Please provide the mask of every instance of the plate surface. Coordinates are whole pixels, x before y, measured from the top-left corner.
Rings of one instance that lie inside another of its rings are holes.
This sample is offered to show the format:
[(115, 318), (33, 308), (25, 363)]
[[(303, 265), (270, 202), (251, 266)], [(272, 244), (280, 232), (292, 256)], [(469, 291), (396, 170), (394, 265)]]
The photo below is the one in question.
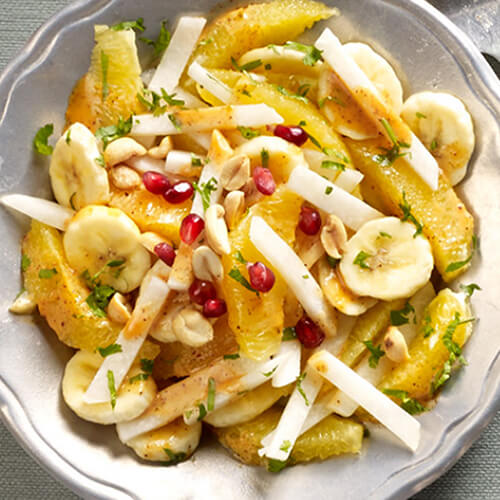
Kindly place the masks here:
[[(335, 2), (344, 15), (328, 23), (343, 41), (366, 41), (393, 63), (404, 85), (405, 95), (428, 88), (453, 92), (464, 100), (475, 121), (477, 145), (468, 177), (459, 191), (477, 219), (482, 254), (462, 281), (479, 283), (484, 290), (474, 298), (475, 314), (479, 319), (474, 336), (464, 350), (470, 365), (458, 374), (443, 393), (435, 410), (419, 417), (423, 427), (422, 443), (417, 453), (412, 455), (381, 429), (373, 432), (361, 455), (290, 468), (275, 476), (261, 469), (242, 466), (221, 449), (206, 441), (191, 460), (178, 466), (167, 468), (139, 462), (118, 440), (114, 431), (79, 420), (63, 403), (60, 394), (60, 382), (64, 365), (71, 355), (41, 320), (13, 317), (6, 310), (19, 288), (19, 241), (29, 225), (25, 219), (0, 210), (0, 219), (4, 228), (0, 277), (4, 284), (0, 312), (0, 406), (2, 417), (18, 440), (61, 481), (85, 498), (129, 499), (134, 498), (302, 499), (351, 498), (406, 498), (434, 480), (463, 454), (500, 406), (500, 363), (498, 335), (500, 285), (497, 256), (500, 209), (498, 198), (500, 191), (500, 90), (498, 81), (471, 42), (445, 18), (423, 1), (340, 0)], [(157, 27), (161, 18), (173, 20), (184, 12), (205, 12), (216, 5), (217, 1), (184, 0), (182, 13), (174, 1), (90, 0), (73, 3), (44, 26), (0, 78), (0, 144), (4, 144), (0, 158), (0, 192), (21, 192), (41, 196), (50, 196), (46, 159), (35, 158), (31, 150), (31, 139), (42, 124), (53, 122), (57, 133), (62, 127), (66, 102), (75, 81), (87, 70), (94, 24), (144, 17), (146, 26)]]

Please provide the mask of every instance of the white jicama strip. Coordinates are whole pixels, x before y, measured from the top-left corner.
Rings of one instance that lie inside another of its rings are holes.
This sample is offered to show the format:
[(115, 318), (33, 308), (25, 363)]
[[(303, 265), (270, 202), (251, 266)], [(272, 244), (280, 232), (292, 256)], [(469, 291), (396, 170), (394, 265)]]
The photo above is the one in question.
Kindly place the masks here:
[[(425, 310), (427, 306), (435, 296), (435, 291), (430, 281), (410, 299), (409, 303), (414, 309), (414, 319), (409, 318), (409, 322), (403, 325), (397, 326), (405, 339), (406, 344), (409, 346), (417, 334), (419, 325), (422, 320)], [(371, 367), (369, 362), (370, 354), (366, 354), (355, 370), (358, 374), (373, 385), (376, 386), (395, 364), (386, 356), (381, 357), (376, 367)], [(345, 417), (349, 417), (358, 409), (358, 404), (346, 394), (340, 391), (336, 390), (330, 396), (329, 401), (327, 405), (331, 411)]]
[(269, 458), (283, 461), (288, 458), (299, 435), (303, 424), (317, 396), (322, 384), (322, 378), (313, 370), (309, 369), (302, 374), (282, 414), (278, 425), (274, 431), (270, 443), (259, 450), (259, 454), (267, 456)]
[(360, 184), (364, 177), (362, 173), (356, 170), (352, 169), (346, 169), (345, 171), (341, 171), (340, 173), (334, 182), (334, 184), (348, 193), (352, 193), (356, 187)]
[(216, 128), (220, 130), (233, 129), (240, 126), (249, 127), (258, 127), (267, 125), (283, 123), (283, 118), (272, 108), (264, 104), (248, 104), (244, 105), (222, 106), (181, 110), (157, 116), (150, 114), (137, 115), (133, 117), (132, 136), (157, 135), (176, 135), (185, 133), (209, 131)]
[[(219, 202), (223, 192), (222, 186), (220, 182), (220, 170), (219, 166), (212, 162), (210, 162), (203, 167), (198, 183), (201, 190), (209, 181), (216, 188), (210, 191), (209, 192), (209, 204), (211, 205)], [(200, 192), (196, 190), (193, 200), (191, 212), (199, 216), (204, 219), (205, 208), (203, 204), (203, 200)]]
[(188, 70), (188, 74), (192, 79), (203, 87), (215, 97), (225, 104), (228, 104), (231, 100), (233, 96), (231, 89), (198, 63), (193, 61)]
[(334, 320), (332, 318), (331, 307), (326, 300), (320, 287), (313, 276), (290, 246), (260, 217), (254, 216), (251, 221), (249, 235), (252, 242), (256, 247), (277, 270), (300, 302), (311, 319), (319, 325), (327, 335), (333, 336), (335, 332)]
[(21, 194), (9, 194), (1, 197), (0, 202), (5, 206), (13, 209), (43, 223), (60, 230), (64, 231), (68, 222), (74, 215), (75, 211), (48, 200)]
[(281, 346), (280, 353), (284, 354), (285, 357), (276, 370), (272, 379), (272, 387), (283, 387), (295, 381), (300, 374), (301, 348), (301, 343), (297, 340), (291, 340), (289, 341), (283, 341)]
[(137, 171), (142, 174), (148, 171), (152, 171), (161, 173), (165, 174), (165, 163), (164, 161), (147, 156), (143, 156), (141, 157), (133, 157), (125, 161), (125, 163)]
[(331, 354), (324, 350), (314, 354), (308, 361), (308, 365), (317, 370), (319, 374), (346, 393), (407, 445), (413, 451), (417, 450), (420, 439), (420, 423), (372, 385)]
[(199, 160), (202, 166), (204, 162), (204, 158), (191, 152), (175, 150), (171, 150), (168, 154), (166, 158), (165, 165), (165, 172), (177, 175), (186, 175), (192, 171), (194, 174), (199, 173), (199, 169), (193, 169), (193, 160)]
[(183, 107), (190, 109), (195, 108), (207, 107), (207, 104), (197, 97), (191, 93), (185, 90), (180, 87), (176, 87), (173, 92), (176, 96), (176, 98), (184, 101)]
[(144, 342), (151, 326), (167, 299), (170, 290), (166, 282), (171, 269), (159, 260), (147, 273), (142, 283), (135, 307), (129, 320), (120, 334), (115, 343), (121, 345), (122, 351), (106, 357), (97, 372), (83, 397), (86, 403), (99, 403), (109, 401), (110, 396), (108, 385), (108, 370), (113, 372), (116, 388), (119, 388)]
[(206, 19), (201, 17), (193, 17), (185, 16), (180, 18), (169, 45), (162, 58), (149, 85), (149, 89), (159, 93), (163, 87), (170, 94), (176, 88), (203, 29), (206, 23)]
[[(394, 120), (400, 120), (400, 125), (410, 131), (403, 121), (389, 109), (381, 98), (376, 88), (344, 48), (339, 40), (327, 27), (316, 41), (315, 46), (323, 52), (323, 58), (332, 68), (354, 94), (358, 88), (363, 88), (363, 95), (369, 95), (364, 99), (359, 99), (359, 104), (372, 119), (376, 120), (380, 113), (379, 110), (385, 110), (386, 114)], [(439, 167), (435, 159), (414, 134), (411, 134), (411, 143), (410, 148), (401, 150), (408, 153), (404, 158), (413, 169), (428, 185), (432, 190), (436, 190), (438, 186), (439, 174)]]
[(192, 132), (185, 134), (189, 137), (199, 146), (207, 151), (210, 149), (212, 134), (209, 132)]
[(356, 231), (367, 222), (374, 219), (384, 216), (369, 205), (335, 185), (325, 179), (316, 173), (308, 169), (299, 167), (295, 169), (291, 174), (287, 184), (290, 189), (321, 209), (327, 213), (337, 215), (344, 223), (347, 226)]

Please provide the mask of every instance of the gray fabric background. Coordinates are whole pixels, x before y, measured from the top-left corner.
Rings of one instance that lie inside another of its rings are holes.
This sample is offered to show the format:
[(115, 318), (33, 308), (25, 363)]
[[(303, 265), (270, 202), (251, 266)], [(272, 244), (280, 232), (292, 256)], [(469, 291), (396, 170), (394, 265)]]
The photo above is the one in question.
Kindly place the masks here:
[[(455, 466), (446, 474), (416, 496), (413, 500), (436, 499), (451, 500), (500, 499), (500, 461), (499, 457), (500, 447), (500, 416), (498, 415), (483, 433), (481, 437)], [(41, 498), (46, 499), (72, 499), (78, 497), (58, 483), (22, 450), (4, 426), (0, 422), (0, 499), (8, 500)], [(0, 71), (13, 58), (36, 29), (53, 14), (71, 2), (71, 0), (0, 0)], [(439, 1), (432, 2), (439, 7)]]

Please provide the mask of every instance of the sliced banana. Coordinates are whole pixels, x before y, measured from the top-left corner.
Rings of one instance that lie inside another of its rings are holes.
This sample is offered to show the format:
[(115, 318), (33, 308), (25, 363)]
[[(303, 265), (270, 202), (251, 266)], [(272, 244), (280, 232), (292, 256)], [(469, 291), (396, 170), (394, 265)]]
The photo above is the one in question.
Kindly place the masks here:
[(349, 316), (359, 316), (375, 305), (377, 300), (371, 297), (361, 297), (356, 295), (344, 285), (337, 269), (333, 269), (328, 263), (326, 259), (322, 259), (317, 263), (318, 279), (319, 283), (324, 294), (328, 301), (339, 311)]
[(54, 195), (59, 204), (78, 210), (90, 204), (102, 204), (107, 202), (110, 196), (108, 176), (105, 168), (99, 164), (102, 158), (95, 136), (83, 125), (79, 123), (73, 123), (61, 137), (56, 144), (51, 160), (49, 172)]
[(401, 116), (415, 134), (429, 150), (436, 159), (439, 165), (449, 179), (452, 185), (456, 185), (464, 178), (470, 158), (474, 149), (475, 138), (472, 118), (462, 102), (457, 98), (447, 93), (426, 91), (415, 94), (409, 97), (405, 102), (402, 109)]
[(116, 403), (114, 409), (112, 407), (110, 390), (110, 402), (90, 404), (84, 402), (83, 397), (104, 359), (100, 354), (81, 350), (77, 352), (66, 365), (62, 383), (63, 398), (69, 407), (80, 417), (88, 421), (105, 425), (132, 420), (142, 414), (156, 396), (157, 388), (153, 378), (149, 377), (145, 380), (140, 379), (130, 382), (131, 378), (143, 372), (139, 363), (134, 363), (121, 387), (116, 389)]
[(183, 418), (179, 418), (168, 425), (138, 436), (124, 443), (131, 448), (142, 459), (150, 461), (169, 462), (173, 464), (186, 459), (193, 453), (198, 446), (202, 431), (202, 425), (200, 421), (192, 425), (185, 424)]
[(416, 235), (416, 229), (414, 225), (408, 222), (403, 222), (395, 217), (386, 217), (366, 222), (347, 243), (345, 252), (339, 266), (341, 274), (348, 288), (357, 295), (373, 297), (383, 300), (392, 300), (411, 296), (429, 280), (433, 267), (433, 257), (431, 247), (427, 239), (421, 235)]
[(127, 293), (138, 287), (151, 265), (149, 253), (141, 244), (140, 231), (133, 221), (124, 213), (118, 209), (95, 205), (91, 205), (82, 209), (70, 220), (63, 238), (63, 243), (67, 259), (71, 267), (80, 273), (88, 270), (91, 276), (100, 273), (99, 278), (101, 283), (112, 286), (116, 290), (122, 293)]

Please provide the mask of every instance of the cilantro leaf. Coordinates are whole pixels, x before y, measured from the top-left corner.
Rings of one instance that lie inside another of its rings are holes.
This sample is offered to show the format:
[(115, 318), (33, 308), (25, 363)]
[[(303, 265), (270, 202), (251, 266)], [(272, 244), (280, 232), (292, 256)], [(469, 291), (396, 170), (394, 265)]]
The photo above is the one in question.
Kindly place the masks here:
[(102, 78), (102, 100), (105, 101), (109, 94), (108, 78), (109, 58), (103, 51), (101, 51), (100, 58)]
[(24, 272), (28, 269), (31, 264), (31, 260), (27, 255), (23, 254), (21, 258), (21, 270)]
[(274, 373), (277, 370), (278, 366), (275, 366), (273, 369), (268, 372), (262, 373), (265, 377), (271, 377)]
[(99, 128), (96, 132), (95, 135), (98, 140), (102, 140), (103, 144), (103, 148), (106, 149), (107, 145), (112, 141), (129, 134), (132, 128), (133, 120), (132, 114), (127, 120), (124, 120), (120, 117), (117, 124)]
[(135, 21), (127, 21), (121, 22), (112, 26), (111, 27), (110, 29), (114, 31), (132, 30), (136, 30), (141, 32), (145, 31), (144, 20), (143, 18), (139, 18)]
[(326, 255), (326, 259), (331, 268), (335, 269), (340, 261), (340, 259), (336, 259), (328, 255)]
[(114, 410), (116, 405), (117, 393), (115, 384), (115, 380), (113, 371), (109, 370), (107, 372), (108, 387), (110, 395), (110, 400), (112, 409)]
[(216, 385), (214, 377), (210, 377), (208, 381), (208, 385), (207, 406), (207, 410), (209, 411), (213, 411), (214, 409), (215, 403)]
[(234, 268), (232, 268), (228, 274), (231, 278), (238, 282), (244, 287), (250, 291), (256, 293), (257, 296), (259, 296), (259, 292), (253, 288), (249, 282), (241, 273), (235, 266)]
[(175, 114), (171, 113), (173, 114), (169, 114), (168, 117), (171, 122), (175, 128), (176, 130), (180, 131), (182, 127), (182, 124), (178, 119)]
[(391, 325), (396, 326), (407, 324), (410, 322), (409, 316), (413, 313), (413, 322), (416, 323), (415, 311), (414, 307), (407, 301), (403, 308), (399, 310), (392, 310), (390, 313), (390, 317)]
[(338, 162), (329, 160), (323, 160), (321, 164), (321, 168), (336, 170), (345, 171), (346, 167), (343, 163)]
[(305, 103), (309, 103), (309, 98), (308, 100), (305, 96), (298, 93), (294, 93), (287, 90), (287, 89), (280, 85), (276, 85), (276, 90), (277, 88), (278, 92), (287, 97), (293, 98), (303, 102)]
[(141, 358), (140, 361), (141, 367), (143, 371), (147, 374), (152, 374), (154, 366), (154, 360), (152, 360), (145, 358)]
[(234, 57), (231, 57), (231, 63), (233, 67), (236, 71), (245, 72), (251, 71), (257, 68), (263, 64), (262, 60), (258, 59), (253, 61), (251, 61), (241, 66), (239, 65)]
[(240, 126), (239, 125), (238, 129), (243, 137), (247, 139), (250, 139), (261, 135), (259, 131), (248, 127)]
[(366, 263), (366, 259), (367, 259), (373, 256), (363, 251), (360, 251), (356, 256), (353, 262), (353, 264), (357, 265), (363, 269), (370, 269), (370, 266)]
[(248, 262), (243, 256), (241, 252), (240, 251), (236, 251), (238, 252), (235, 252), (234, 256), (239, 262), (243, 264), (247, 264)]
[(40, 279), (49, 279), (58, 274), (57, 270), (54, 268), (50, 269), (42, 269), (40, 270), (38, 275)]
[(240, 358), (240, 354), (239, 353), (235, 353), (233, 354), (225, 354), (223, 357), (223, 359), (230, 360), (238, 359)]
[(285, 44), (285, 47), (299, 51), (305, 54), (304, 60), (303, 58), (303, 63), (308, 66), (314, 66), (317, 62), (322, 60), (322, 51), (313, 46), (309, 45), (305, 45), (297, 42), (292, 42), (290, 41)]
[(288, 461), (282, 461), (275, 459), (268, 459), (267, 467), (267, 471), (276, 473), (281, 471), (282, 470), (288, 465)]
[(267, 168), (269, 163), (269, 153), (266, 149), (262, 149), (260, 154), (261, 158), (261, 162), (263, 167)]
[(423, 412), (427, 411), (427, 408), (421, 404), (417, 399), (410, 398), (407, 391), (394, 389), (384, 389), (383, 391), (386, 395), (394, 397), (401, 400), (401, 406), (405, 411), (411, 415), (419, 414)]
[(291, 442), (288, 440), (284, 440), (281, 445), (280, 448), (280, 450), (285, 452), (285, 454), (289, 450), (291, 446)]
[(424, 227), (414, 216), (411, 211), (411, 207), (406, 198), (406, 194), (403, 189), (402, 196), (402, 203), (399, 203), (399, 207), (403, 213), (402, 222), (408, 221), (413, 223), (416, 227), (416, 231), (413, 236), (415, 239), (420, 233), (421, 235)]
[(380, 121), (383, 126), (393, 145), (391, 149), (383, 148), (384, 154), (376, 155), (374, 160), (383, 165), (392, 165), (396, 159), (407, 155), (409, 153), (401, 153), (401, 148), (403, 147), (407, 148), (411, 146), (404, 142), (399, 140), (396, 135), (390, 124), (387, 120), (383, 118)]
[(53, 147), (48, 144), (49, 137), (53, 134), (54, 128), (53, 124), (47, 124), (39, 129), (36, 134), (33, 141), (33, 145), (35, 149), (38, 153), (46, 156), (51, 155), (53, 151)]
[(160, 32), (156, 41), (143, 37), (140, 38), (140, 40), (149, 45), (153, 47), (154, 51), (154, 57), (155, 59), (159, 58), (168, 47), (170, 43), (171, 39), (171, 32), (166, 28), (168, 21), (164, 20), (161, 25)]
[(199, 414), (197, 420), (200, 421), (207, 415), (207, 411), (205, 407), (201, 402), (198, 406)]
[(429, 314), (427, 314), (425, 318), (423, 323), (422, 330), (424, 338), (428, 338), (435, 330), (432, 326), (432, 322), (431, 318)]
[(282, 336), (282, 341), (286, 341), (293, 340), (297, 338), (295, 327), (287, 327), (283, 329)]
[(467, 285), (460, 285), (460, 287), (468, 297), (471, 297), (473, 294), (475, 290), (481, 291), (482, 290), (480, 286), (474, 283)]
[(102, 357), (104, 358), (110, 355), (117, 353), (122, 352), (122, 346), (119, 344), (113, 343), (104, 348), (100, 347), (97, 348), (97, 350)]
[(310, 406), (310, 403), (305, 392), (302, 387), (302, 383), (303, 381), (306, 377), (307, 373), (303, 372), (296, 380), (296, 386), (298, 391), (304, 399), (306, 406)]
[(167, 448), (163, 448), (164, 451), (169, 458), (168, 462), (165, 462), (169, 465), (173, 465), (181, 462), (187, 459), (187, 454), (184, 452), (180, 452), (176, 453), (171, 450)]
[(385, 354), (385, 352), (381, 349), (380, 344), (378, 346), (374, 346), (372, 340), (367, 340), (369, 341), (363, 341), (363, 343), (367, 348), (371, 354), (368, 361), (371, 368), (376, 368), (379, 362), (380, 358), (382, 358)]
[(86, 299), (86, 302), (94, 314), (99, 317), (106, 317), (106, 309), (112, 297), (116, 293), (115, 289), (110, 286), (106, 285), (97, 285)]
[(211, 177), (208, 181), (200, 185), (196, 182), (193, 182), (193, 187), (199, 194), (201, 198), (204, 210), (206, 211), (209, 208), (211, 200), (211, 193), (217, 190), (217, 186), (218, 182), (215, 177)]

